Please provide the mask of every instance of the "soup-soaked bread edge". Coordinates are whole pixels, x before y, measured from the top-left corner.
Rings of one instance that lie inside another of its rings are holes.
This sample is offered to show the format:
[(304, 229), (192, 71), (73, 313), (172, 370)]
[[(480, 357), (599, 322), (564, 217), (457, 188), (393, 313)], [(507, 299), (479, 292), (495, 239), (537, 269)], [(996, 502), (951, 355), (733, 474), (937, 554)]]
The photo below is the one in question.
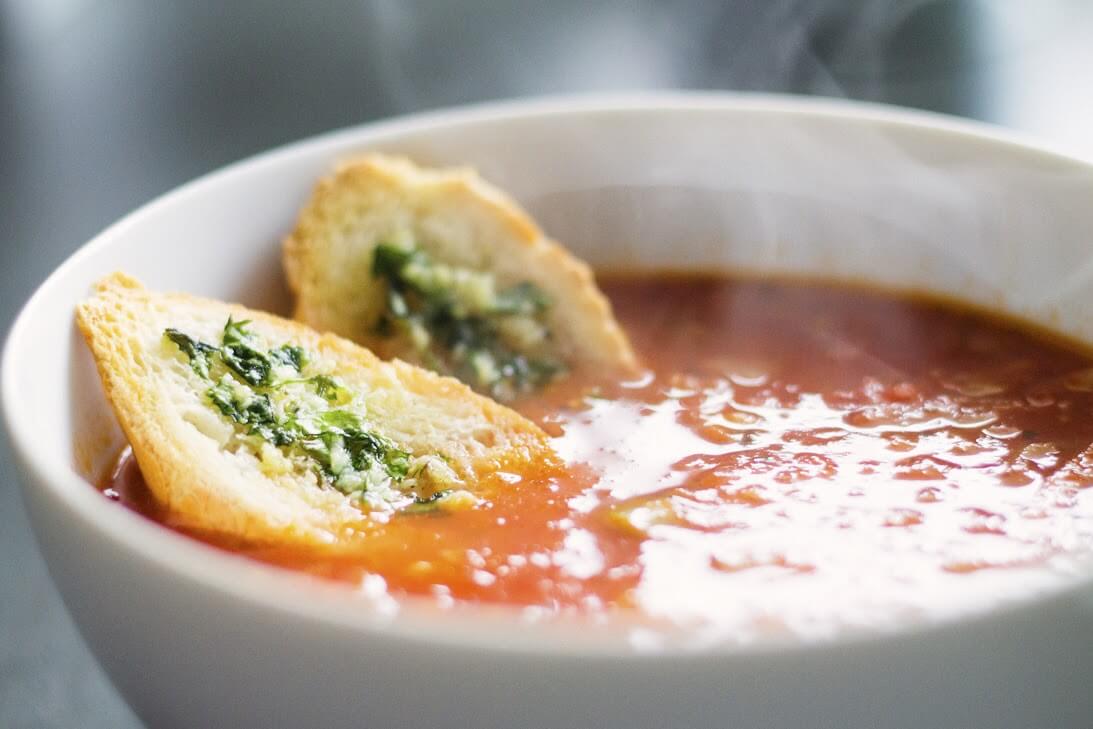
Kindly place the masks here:
[(372, 251), (395, 230), (407, 230), (440, 261), (494, 274), (500, 287), (530, 281), (553, 301), (546, 319), (559, 355), (571, 369), (633, 371), (639, 365), (626, 335), (615, 319), (609, 302), (598, 288), (588, 265), (545, 236), (532, 219), (511, 198), (467, 168), (427, 169), (399, 156), (370, 154), (342, 161), (331, 174), (319, 180), (284, 245), (283, 262), (289, 286), (296, 298), (294, 318), (322, 331), (331, 331), (366, 345), (381, 356), (413, 359), (412, 354), (375, 333), (383, 307), (384, 286), (373, 283), (371, 271)]
[(363, 348), (334, 335), (318, 333), (298, 323), (237, 305), (176, 293), (158, 293), (147, 290), (136, 280), (119, 272), (97, 283), (92, 296), (77, 306), (77, 324), (93, 354), (106, 395), (127, 438), (153, 497), (165, 508), (169, 522), (178, 526), (259, 544), (290, 544), (307, 547), (336, 548), (351, 546), (355, 537), (375, 526), (374, 520), (340, 491), (291, 474), (264, 474), (256, 458), (229, 453), (197, 423), (206, 385), (164, 340), (165, 328), (220, 330), (228, 318), (251, 321), (250, 326), (266, 340), (297, 343), (328, 365), (345, 386), (369, 393), (368, 414), (398, 446), (416, 455), (440, 454), (472, 492), (480, 478), (501, 469), (516, 469), (556, 462), (546, 436), (537, 426), (511, 410), (477, 394), (459, 382), (399, 361), (385, 362)]

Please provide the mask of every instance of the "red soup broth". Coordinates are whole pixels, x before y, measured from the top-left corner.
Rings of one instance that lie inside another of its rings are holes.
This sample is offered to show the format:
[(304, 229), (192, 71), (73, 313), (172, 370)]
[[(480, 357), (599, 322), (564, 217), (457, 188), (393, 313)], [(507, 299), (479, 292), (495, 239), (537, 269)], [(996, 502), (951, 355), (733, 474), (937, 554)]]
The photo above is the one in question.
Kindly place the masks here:
[[(543, 426), (567, 464), (565, 473), (494, 474), (489, 501), (468, 512), (397, 515), (377, 530), (359, 556), (335, 559), (287, 549), (254, 548), (202, 535), (196, 537), (255, 559), (360, 587), (380, 575), (390, 595), (425, 595), (442, 606), (480, 602), (516, 605), (535, 614), (619, 614), (742, 637), (779, 633), (824, 635), (848, 626), (882, 626), (916, 618), (947, 617), (1050, 588), (1074, 576), (1093, 539), (1093, 358), (1079, 348), (1003, 319), (928, 298), (896, 296), (852, 287), (778, 280), (659, 274), (602, 276), (600, 283), (648, 370), (623, 382), (574, 377), (514, 406)], [(124, 458), (103, 488), (129, 507), (170, 526), (147, 492), (134, 461)]]

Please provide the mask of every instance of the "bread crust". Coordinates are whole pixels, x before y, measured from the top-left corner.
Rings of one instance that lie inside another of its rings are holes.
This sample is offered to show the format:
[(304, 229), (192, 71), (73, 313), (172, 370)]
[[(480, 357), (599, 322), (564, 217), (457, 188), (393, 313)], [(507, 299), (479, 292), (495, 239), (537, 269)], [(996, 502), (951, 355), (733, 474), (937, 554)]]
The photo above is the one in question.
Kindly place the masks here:
[(414, 354), (395, 341), (377, 335), (375, 326), (383, 310), (383, 286), (374, 285), (370, 270), (373, 249), (395, 230), (409, 230), (419, 244), (440, 261), (492, 273), (501, 287), (529, 281), (544, 291), (553, 303), (546, 316), (559, 355), (569, 368), (598, 372), (635, 370), (638, 363), (627, 337), (614, 318), (610, 304), (597, 287), (589, 266), (545, 236), (535, 223), (512, 199), (468, 168), (425, 169), (402, 157), (371, 154), (344, 161), (329, 175), (318, 182), (292, 233), (284, 241), (283, 262), (289, 286), (296, 296), (295, 318), (321, 331), (331, 331), (365, 345), (384, 358), (401, 357), (413, 361)]
[(119, 272), (98, 283), (92, 296), (77, 307), (76, 322), (94, 357), (108, 399), (130, 443), (148, 487), (173, 524), (251, 543), (286, 544), (337, 549), (346, 547), (375, 526), (374, 518), (341, 492), (293, 473), (272, 475), (263, 472), (256, 456), (229, 452), (202, 428), (204, 413), (228, 422), (202, 398), (207, 385), (162, 335), (168, 326), (211, 340), (229, 317), (251, 321), (251, 328), (267, 342), (296, 342), (317, 356), (347, 386), (368, 394), (368, 413), (381, 433), (414, 455), (441, 454), (472, 492), (480, 480), (496, 470), (541, 467), (555, 459), (546, 436), (538, 427), (511, 410), (476, 394), (460, 382), (398, 361), (384, 362), (367, 350), (333, 334), (320, 334), (302, 324), (240, 306), (186, 295), (150, 292), (134, 279)]

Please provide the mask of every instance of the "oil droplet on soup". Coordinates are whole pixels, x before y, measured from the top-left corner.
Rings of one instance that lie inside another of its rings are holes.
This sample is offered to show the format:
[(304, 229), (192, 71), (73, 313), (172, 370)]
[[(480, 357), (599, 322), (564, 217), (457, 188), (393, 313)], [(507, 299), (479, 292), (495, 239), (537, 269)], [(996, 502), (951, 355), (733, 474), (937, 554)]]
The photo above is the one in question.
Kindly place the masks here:
[[(378, 573), (392, 595), (427, 595), (443, 608), (473, 601), (514, 604), (534, 615), (620, 613), (686, 629), (694, 635), (745, 640), (774, 633), (824, 637), (851, 626), (879, 627), (954, 616), (1065, 583), (1093, 544), (1093, 417), (1092, 357), (1013, 323), (932, 301), (818, 284), (710, 277), (649, 275), (601, 277), (601, 284), (649, 370), (640, 376), (617, 382), (576, 376), (516, 405), (543, 426), (570, 467), (566, 474), (496, 474), (490, 501), (469, 512), (397, 515), (370, 537), (368, 553), (349, 559), (318, 558), (290, 550), (222, 545), (264, 561), (359, 586)], [(130, 507), (170, 525), (143, 491), (137, 469), (124, 464), (107, 486)]]

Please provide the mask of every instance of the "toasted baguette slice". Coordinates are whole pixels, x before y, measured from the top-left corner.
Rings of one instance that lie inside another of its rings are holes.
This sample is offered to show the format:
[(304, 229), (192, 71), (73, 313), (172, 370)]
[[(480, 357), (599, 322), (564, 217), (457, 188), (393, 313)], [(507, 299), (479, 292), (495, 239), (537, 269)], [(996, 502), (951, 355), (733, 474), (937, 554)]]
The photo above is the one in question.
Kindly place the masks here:
[(497, 290), (530, 282), (548, 297), (549, 309), (543, 313), (552, 357), (569, 370), (587, 369), (596, 372), (633, 370), (637, 361), (626, 336), (614, 318), (609, 303), (597, 287), (588, 266), (546, 236), (513, 200), (469, 169), (424, 169), (403, 158), (372, 154), (344, 162), (317, 185), (284, 246), (284, 264), (289, 285), (296, 295), (295, 319), (322, 331), (331, 331), (361, 343), (384, 358), (396, 357), (420, 364), (431, 365), (404, 339), (394, 338), (379, 326), (387, 305), (385, 283), (372, 275), (373, 257), (377, 245), (396, 239), (411, 239), (416, 246), (441, 263), (492, 275)]
[[(195, 360), (164, 332), (170, 327), (204, 343), (220, 344), (227, 320), (246, 321), (248, 345), (262, 353), (287, 344), (301, 346), (306, 358), (296, 377), (277, 380), (301, 402), (318, 403), (316, 412), (336, 408), (318, 395), (317, 374), (327, 376), (337, 385), (338, 409), (358, 414), (367, 427), (421, 464), (438, 464), (450, 491), (472, 499), (481, 478), (499, 469), (538, 468), (554, 459), (545, 435), (536, 425), (455, 381), (401, 362), (383, 362), (368, 351), (334, 335), (319, 334), (300, 324), (235, 305), (185, 295), (150, 292), (125, 274), (115, 274), (98, 283), (93, 296), (77, 307), (77, 323), (93, 354), (108, 397), (153, 495), (164, 505), (173, 524), (255, 543), (340, 546), (346, 544), (378, 522), (376, 509), (396, 510), (412, 492), (386, 487), (393, 500), (377, 503), (340, 491), (305, 453), (257, 438), (212, 403), (210, 386), (233, 376), (220, 354), (210, 355), (207, 378), (191, 364)], [(288, 409), (281, 391), (271, 389), (272, 402)], [(414, 484), (429, 474), (411, 470)]]

